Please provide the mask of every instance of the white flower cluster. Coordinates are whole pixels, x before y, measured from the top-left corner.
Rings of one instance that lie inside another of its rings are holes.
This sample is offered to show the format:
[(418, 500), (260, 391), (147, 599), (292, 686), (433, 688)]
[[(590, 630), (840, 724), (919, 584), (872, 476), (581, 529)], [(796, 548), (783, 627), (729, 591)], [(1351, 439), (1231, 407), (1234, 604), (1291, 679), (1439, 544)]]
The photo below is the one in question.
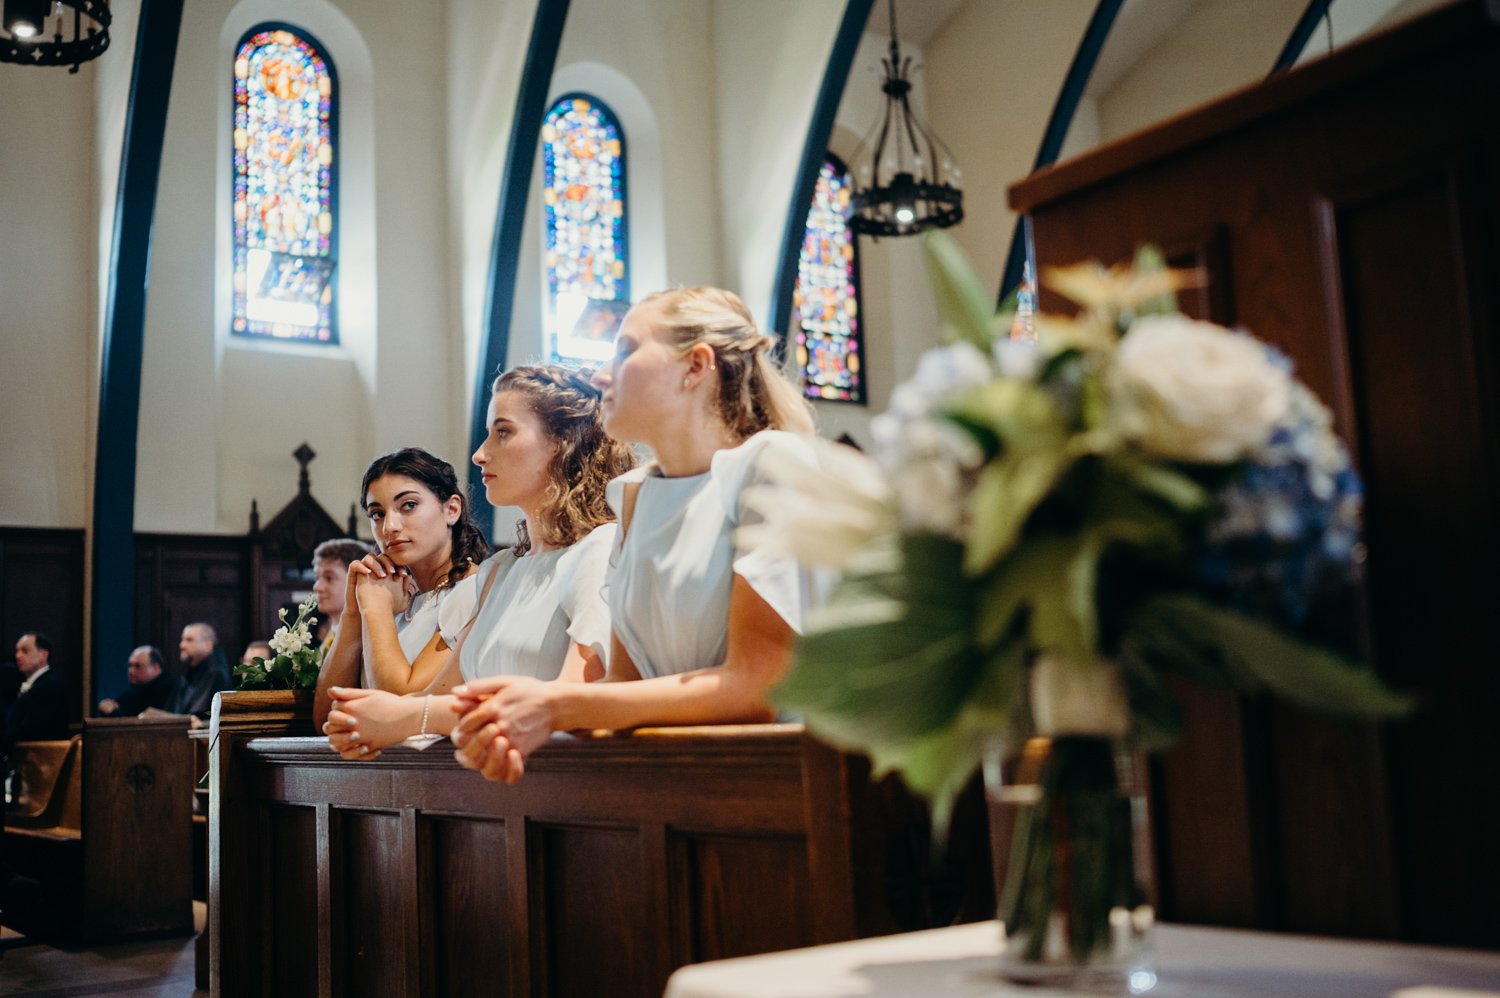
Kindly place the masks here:
[(964, 510), (969, 476), (983, 462), (983, 452), (969, 435), (940, 415), (942, 406), (964, 389), (987, 383), (995, 374), (989, 358), (971, 343), (962, 342), (929, 351), (920, 358), (915, 376), (894, 389), (889, 409), (871, 420), (875, 454), (894, 488), (901, 522), (907, 529), (961, 538), (964, 526)]
[(277, 629), (269, 642), (273, 651), (280, 655), (290, 656), (310, 646), (313, 639), (309, 627), (305, 622), (294, 626), (283, 626)]
[(1256, 454), (1269, 443), (1273, 430), (1286, 420), (1292, 401), (1294, 383), (1288, 372), (1271, 361), (1262, 343), (1218, 326), (1177, 315), (1151, 315), (1136, 320), (1118, 345), (1110, 374), (1118, 423), (1125, 436), (1145, 449), (1172, 460), (1202, 463), (1228, 463)]

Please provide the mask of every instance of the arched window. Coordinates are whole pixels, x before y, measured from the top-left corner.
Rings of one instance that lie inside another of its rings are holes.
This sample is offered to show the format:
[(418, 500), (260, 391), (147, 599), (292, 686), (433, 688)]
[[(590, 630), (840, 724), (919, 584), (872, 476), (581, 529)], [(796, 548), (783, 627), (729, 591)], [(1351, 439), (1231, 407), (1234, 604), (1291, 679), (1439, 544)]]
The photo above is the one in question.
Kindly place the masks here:
[(866, 401), (861, 333), (857, 245), (854, 234), (847, 228), (853, 180), (846, 166), (830, 153), (820, 168), (800, 254), (798, 280), (793, 295), (793, 306), (798, 324), (798, 357), (807, 398), (862, 403)]
[(553, 361), (598, 362), (611, 356), (613, 335), (629, 303), (628, 262), (624, 138), (617, 118), (609, 108), (595, 97), (575, 92), (557, 99), (546, 114), (541, 135), (543, 163), (543, 208), (545, 215), (546, 326)]
[(251, 29), (236, 48), (233, 66), (233, 276), (232, 331), (235, 335), (332, 344), (337, 342), (336, 307), (333, 277), (337, 260), (335, 179), (337, 83), (334, 68), (319, 44), (306, 33), (286, 25), (264, 24)]

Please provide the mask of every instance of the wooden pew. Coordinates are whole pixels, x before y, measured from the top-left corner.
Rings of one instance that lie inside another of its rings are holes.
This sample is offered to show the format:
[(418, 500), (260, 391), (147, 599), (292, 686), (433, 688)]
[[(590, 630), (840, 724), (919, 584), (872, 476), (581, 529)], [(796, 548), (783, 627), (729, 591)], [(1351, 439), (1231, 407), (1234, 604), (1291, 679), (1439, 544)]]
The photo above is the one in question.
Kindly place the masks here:
[(215, 775), (230, 792), (211, 795), (211, 825), (219, 848), (211, 890), (213, 995), (371, 994), (659, 995), (671, 970), (685, 963), (993, 917), (993, 890), (982, 804), (972, 800), (956, 819), (964, 861), (950, 878), (932, 876), (924, 810), (891, 783), (871, 784), (864, 760), (843, 756), (805, 735), (799, 724), (639, 730), (633, 733), (558, 737), (531, 757), (525, 779), (516, 788), (487, 782), (458, 766), (445, 743), (424, 753), (399, 747), (370, 762), (344, 762), (319, 738), (258, 739), (235, 745), (228, 760), (222, 735)]
[(86, 720), (83, 734), (70, 742), (18, 745), (15, 764), (36, 791), (35, 799), (23, 798), (21, 809), (6, 816), (6, 862), (19, 877), (9, 886), (6, 924), (26, 932), (95, 941), (129, 936), (191, 932), (191, 832), (192, 748), (185, 736), (186, 718)]
[[(240, 784), (241, 774), (231, 771), (230, 764), (248, 740), (268, 736), (305, 736), (313, 734), (311, 692), (288, 691), (221, 692), (214, 697), (209, 728), (208, 757), (208, 821), (207, 825), (208, 905), (207, 922), (198, 939), (195, 957), (196, 987), (216, 990), (214, 968), (220, 966), (225, 929), (233, 932), (244, 912), (234, 910), (225, 918), (225, 903), (239, 904), (235, 891), (225, 897), (220, 884), (241, 884), (246, 878), (247, 853), (258, 848), (248, 831), (225, 822), (226, 811), (215, 804), (227, 795), (237, 798), (248, 794), (248, 788)], [(237, 952), (239, 943), (235, 943), (230, 952)]]

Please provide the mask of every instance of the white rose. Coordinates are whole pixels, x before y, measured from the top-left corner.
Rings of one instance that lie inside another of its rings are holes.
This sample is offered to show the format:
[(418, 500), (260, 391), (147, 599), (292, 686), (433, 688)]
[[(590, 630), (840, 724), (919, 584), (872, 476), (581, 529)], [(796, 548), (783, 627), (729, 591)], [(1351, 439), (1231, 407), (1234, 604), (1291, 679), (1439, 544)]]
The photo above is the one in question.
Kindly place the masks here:
[(1244, 457), (1267, 444), (1273, 429), (1288, 413), (1292, 383), (1288, 374), (1269, 360), (1263, 346), (1253, 338), (1181, 316), (1146, 316), (1134, 322), (1116, 350), (1111, 379), (1118, 421), (1124, 434), (1144, 448), (1173, 460), (1224, 464)]

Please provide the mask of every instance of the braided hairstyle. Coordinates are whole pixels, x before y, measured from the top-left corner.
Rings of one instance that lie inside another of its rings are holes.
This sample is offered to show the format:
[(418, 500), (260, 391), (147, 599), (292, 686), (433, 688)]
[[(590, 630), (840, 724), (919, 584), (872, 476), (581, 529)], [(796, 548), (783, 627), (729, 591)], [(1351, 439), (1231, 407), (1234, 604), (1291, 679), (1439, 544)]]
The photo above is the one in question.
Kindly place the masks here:
[(483, 533), (471, 517), (469, 501), (465, 490), (460, 487), (453, 466), (420, 448), (405, 448), (376, 458), (367, 468), (361, 483), (359, 500), (362, 509), (368, 514), (368, 492), (371, 484), (384, 475), (391, 474), (407, 477), (423, 485), (443, 504), (453, 495), (461, 499), (459, 516), (450, 529), (451, 545), (451, 567), (447, 577), (438, 584), (437, 589), (449, 588), (463, 579), (469, 571), (470, 563), (478, 564), (490, 555), (490, 547)]
[[(630, 447), (605, 435), (600, 407), (601, 391), (591, 384), (591, 372), (551, 365), (518, 367), (499, 376), (492, 387), (495, 395), (508, 391), (519, 393), (542, 425), (543, 433), (556, 445), (549, 465), (546, 498), (532, 526), (549, 548), (575, 544), (597, 526), (616, 519), (605, 498), (605, 485), (634, 466), (636, 460)], [(525, 520), (517, 524), (516, 554), (525, 554), (532, 545)]]
[(645, 301), (661, 301), (661, 323), (671, 343), (684, 353), (701, 342), (712, 348), (719, 377), (719, 390), (716, 402), (717, 413), (727, 427), (742, 439), (767, 428), (807, 434), (813, 433), (812, 408), (797, 389), (775, 365), (770, 352), (776, 341), (757, 330), (751, 311), (737, 295), (726, 290), (709, 287), (690, 287), (655, 293)]

